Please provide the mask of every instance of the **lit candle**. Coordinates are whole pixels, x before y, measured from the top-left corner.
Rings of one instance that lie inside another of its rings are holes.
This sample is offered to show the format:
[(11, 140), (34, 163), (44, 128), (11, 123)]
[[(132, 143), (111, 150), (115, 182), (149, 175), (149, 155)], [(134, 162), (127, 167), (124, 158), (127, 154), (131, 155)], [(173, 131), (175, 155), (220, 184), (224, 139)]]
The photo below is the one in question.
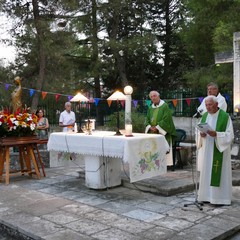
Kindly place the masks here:
[(91, 130), (92, 129), (94, 132), (95, 128), (95, 119), (90, 119), (92, 126)]
[(125, 127), (125, 136), (132, 136), (132, 124), (126, 124)]

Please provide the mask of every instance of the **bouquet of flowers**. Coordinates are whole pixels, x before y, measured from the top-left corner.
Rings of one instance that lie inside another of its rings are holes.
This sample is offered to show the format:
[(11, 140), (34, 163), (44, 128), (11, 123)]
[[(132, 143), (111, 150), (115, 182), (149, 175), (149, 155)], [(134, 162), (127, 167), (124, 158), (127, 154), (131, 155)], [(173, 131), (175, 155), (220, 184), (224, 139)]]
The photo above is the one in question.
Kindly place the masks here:
[(19, 137), (29, 136), (34, 135), (37, 124), (37, 119), (38, 119), (36, 115), (25, 112), (20, 113), (12, 114), (6, 111), (2, 111), (4, 112), (0, 112), (0, 137), (14, 136)]

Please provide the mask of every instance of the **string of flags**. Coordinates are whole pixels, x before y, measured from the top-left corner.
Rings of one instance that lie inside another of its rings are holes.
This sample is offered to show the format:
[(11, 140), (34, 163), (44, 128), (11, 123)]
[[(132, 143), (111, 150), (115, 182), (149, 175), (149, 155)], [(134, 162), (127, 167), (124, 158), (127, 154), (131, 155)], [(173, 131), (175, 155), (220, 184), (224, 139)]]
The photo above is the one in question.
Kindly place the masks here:
[[(56, 102), (58, 102), (59, 98), (63, 96), (63, 97), (67, 97), (68, 101), (69, 101), (74, 97), (71, 95), (69, 95), (51, 92), (42, 91), (34, 89), (30, 89), (28, 88), (22, 87), (23, 90), (28, 90), (29, 92), (29, 96), (31, 97), (33, 96), (35, 92), (40, 92), (43, 100), (45, 99), (47, 95), (54, 95), (55, 97)], [(186, 101), (187, 105), (190, 106), (192, 100), (199, 100), (200, 104), (203, 101), (204, 97), (192, 97), (194, 98), (190, 98), (170, 99), (164, 99), (166, 103), (167, 102), (169, 103), (171, 102), (176, 109), (176, 107), (179, 101)], [(88, 102), (96, 104), (94, 105), (97, 106), (98, 106), (100, 100), (108, 101), (107, 102), (109, 107), (111, 106), (112, 100), (103, 99), (99, 98), (93, 98)], [(144, 101), (149, 108), (151, 105), (151, 100), (132, 100), (132, 101), (134, 108), (136, 108), (139, 102)], [(4, 84), (6, 92), (7, 91), (8, 91), (10, 86), (15, 86), (12, 84), (0, 82), (0, 84)], [(227, 94), (223, 94), (223, 96), (225, 97), (227, 104), (230, 100), (230, 96)], [(122, 106), (124, 107), (125, 103), (124, 99), (123, 101), (120, 101)], [(84, 103), (86, 102), (81, 102)]]

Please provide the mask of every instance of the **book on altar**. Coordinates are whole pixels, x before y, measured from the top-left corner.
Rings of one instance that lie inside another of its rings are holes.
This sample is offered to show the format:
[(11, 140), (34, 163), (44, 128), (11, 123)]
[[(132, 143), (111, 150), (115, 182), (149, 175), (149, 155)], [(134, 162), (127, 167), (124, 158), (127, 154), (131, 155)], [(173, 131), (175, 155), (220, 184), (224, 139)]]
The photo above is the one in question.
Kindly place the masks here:
[(204, 133), (208, 133), (206, 132), (210, 130), (211, 131), (213, 131), (213, 129), (207, 124), (209, 123), (200, 123), (198, 124), (197, 125), (197, 129), (202, 132)]

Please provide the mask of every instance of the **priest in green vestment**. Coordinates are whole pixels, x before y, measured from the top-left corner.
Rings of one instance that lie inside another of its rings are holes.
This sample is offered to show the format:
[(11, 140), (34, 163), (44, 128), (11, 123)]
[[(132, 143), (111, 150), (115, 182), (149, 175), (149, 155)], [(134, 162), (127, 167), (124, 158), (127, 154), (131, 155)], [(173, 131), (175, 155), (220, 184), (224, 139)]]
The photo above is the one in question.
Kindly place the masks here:
[(208, 124), (206, 131), (202, 130), (197, 130), (196, 137), (197, 137), (196, 141), (198, 152), (197, 157), (200, 164), (199, 171), (200, 169), (200, 176), (198, 196), (198, 201), (211, 203), (217, 205), (231, 205), (232, 189), (232, 180), (231, 157), (231, 147), (234, 137), (233, 128), (231, 119), (227, 113), (221, 109), (218, 108), (218, 100), (216, 96), (211, 95), (206, 98), (205, 102), (207, 111), (203, 115), (199, 123)]
[(169, 152), (166, 157), (167, 159), (167, 165), (169, 166), (173, 165), (172, 143), (174, 138), (175, 136), (176, 138), (176, 130), (173, 122), (171, 109), (169, 108), (167, 103), (166, 103), (161, 99), (160, 98), (160, 94), (156, 91), (152, 91), (148, 94), (152, 102), (152, 104), (148, 110), (146, 120), (146, 124), (145, 133), (149, 133), (160, 134), (164, 135), (169, 144), (170, 147)]

